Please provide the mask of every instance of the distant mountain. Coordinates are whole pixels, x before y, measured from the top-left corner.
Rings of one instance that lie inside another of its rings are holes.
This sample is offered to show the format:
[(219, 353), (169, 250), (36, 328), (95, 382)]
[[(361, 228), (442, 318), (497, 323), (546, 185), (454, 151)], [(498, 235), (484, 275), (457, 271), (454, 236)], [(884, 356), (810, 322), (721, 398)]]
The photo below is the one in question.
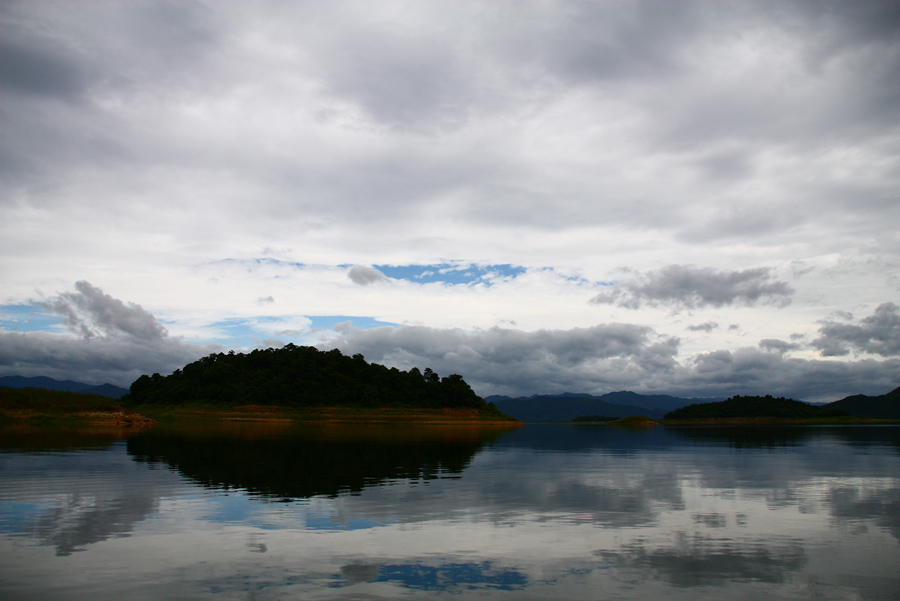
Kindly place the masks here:
[(96, 386), (69, 380), (61, 381), (42, 376), (33, 377), (13, 376), (0, 377), (0, 387), (11, 388), (35, 388), (51, 390), (94, 394), (117, 399), (127, 393), (128, 389), (106, 383), (102, 385)]
[(855, 395), (824, 405), (823, 407), (843, 409), (853, 416), (887, 419), (900, 419), (900, 386), (890, 392), (879, 396)]
[(690, 399), (674, 397), (667, 395), (643, 395), (628, 391), (620, 391), (597, 396), (575, 393), (565, 393), (558, 395), (536, 395), (529, 397), (488, 396), (485, 400), (493, 403), (504, 413), (526, 423), (543, 423), (572, 421), (577, 417), (589, 415), (601, 415), (618, 418), (639, 415), (660, 420), (667, 412), (699, 402), (719, 401), (723, 399)]

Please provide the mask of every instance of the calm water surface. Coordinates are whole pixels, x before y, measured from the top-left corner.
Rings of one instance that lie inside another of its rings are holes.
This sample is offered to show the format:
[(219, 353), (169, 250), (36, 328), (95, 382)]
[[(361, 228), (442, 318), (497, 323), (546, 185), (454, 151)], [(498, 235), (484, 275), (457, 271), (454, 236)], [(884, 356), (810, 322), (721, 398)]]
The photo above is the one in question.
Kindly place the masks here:
[(300, 426), (234, 422), (186, 429), (157, 428), (123, 439), (115, 432), (0, 430), (0, 590), (1, 599), (430, 599), (434, 598), (531, 599), (900, 599), (900, 427), (715, 428), (624, 430), (606, 427), (530, 425), (511, 431), (457, 427)]

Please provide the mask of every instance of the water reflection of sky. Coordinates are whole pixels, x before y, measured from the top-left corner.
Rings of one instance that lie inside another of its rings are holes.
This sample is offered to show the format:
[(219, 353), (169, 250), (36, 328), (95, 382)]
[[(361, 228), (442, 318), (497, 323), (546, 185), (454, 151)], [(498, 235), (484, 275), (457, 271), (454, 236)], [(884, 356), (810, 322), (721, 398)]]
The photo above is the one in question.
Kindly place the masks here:
[[(371, 479), (365, 487), (343, 493), (287, 498), (226, 484), (216, 467), (217, 481), (203, 481), (204, 468), (192, 466), (191, 477), (159, 461), (135, 461), (121, 442), (104, 450), (46, 454), (0, 453), (0, 592), (5, 599), (28, 598), (38, 589), (44, 598), (68, 598), (64, 591), (87, 590), (96, 598), (114, 597), (139, 588), (160, 597), (217, 595), (227, 597), (384, 598), (470, 594), (483, 598), (524, 591), (535, 597), (582, 598), (607, 594), (629, 599), (664, 594), (683, 598), (747, 596), (891, 599), (900, 586), (900, 454), (892, 439), (806, 433), (774, 444), (661, 431), (600, 437), (603, 431), (527, 427), (475, 450), (460, 471), (422, 470), (419, 477)], [(438, 466), (441, 451), (432, 449), (421, 460)]]

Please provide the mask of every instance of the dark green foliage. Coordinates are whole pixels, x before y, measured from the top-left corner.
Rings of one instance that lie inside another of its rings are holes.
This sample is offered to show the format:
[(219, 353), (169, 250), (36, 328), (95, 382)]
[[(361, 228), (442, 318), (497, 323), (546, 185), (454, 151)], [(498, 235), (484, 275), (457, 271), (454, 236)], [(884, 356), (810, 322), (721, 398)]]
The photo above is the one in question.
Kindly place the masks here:
[(424, 375), (415, 368), (407, 372), (377, 364), (368, 364), (360, 353), (348, 358), (338, 350), (320, 351), (314, 348), (289, 344), (279, 349), (256, 350), (247, 354), (230, 352), (210, 355), (190, 364), (168, 376), (158, 374), (140, 376), (131, 386), (130, 393), (122, 401), (134, 405), (182, 406), (188, 404), (205, 404), (218, 406), (273, 405), (298, 408), (347, 406), (356, 407), (371, 407), (460, 408), (489, 409), (488, 404), (471, 389), (461, 376), (455, 374), (442, 378), (427, 367)]
[(823, 408), (783, 397), (775, 398), (770, 395), (762, 396), (742, 396), (738, 395), (721, 402), (706, 403), (690, 405), (666, 414), (665, 419), (729, 418), (784, 418), (797, 419), (847, 416), (847, 412), (837, 409)]

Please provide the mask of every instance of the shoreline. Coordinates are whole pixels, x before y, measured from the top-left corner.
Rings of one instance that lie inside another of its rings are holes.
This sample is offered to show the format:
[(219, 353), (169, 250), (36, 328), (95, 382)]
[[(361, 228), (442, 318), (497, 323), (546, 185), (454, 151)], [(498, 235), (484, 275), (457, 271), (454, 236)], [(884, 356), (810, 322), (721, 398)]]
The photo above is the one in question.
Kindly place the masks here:
[(498, 426), (519, 427), (522, 423), (511, 418), (503, 418), (474, 409), (464, 408), (425, 409), (411, 408), (390, 408), (325, 407), (297, 409), (274, 406), (247, 405), (227, 408), (213, 407), (166, 407), (136, 406), (136, 410), (158, 421), (246, 421), (314, 423), (399, 424), (476, 424)]

